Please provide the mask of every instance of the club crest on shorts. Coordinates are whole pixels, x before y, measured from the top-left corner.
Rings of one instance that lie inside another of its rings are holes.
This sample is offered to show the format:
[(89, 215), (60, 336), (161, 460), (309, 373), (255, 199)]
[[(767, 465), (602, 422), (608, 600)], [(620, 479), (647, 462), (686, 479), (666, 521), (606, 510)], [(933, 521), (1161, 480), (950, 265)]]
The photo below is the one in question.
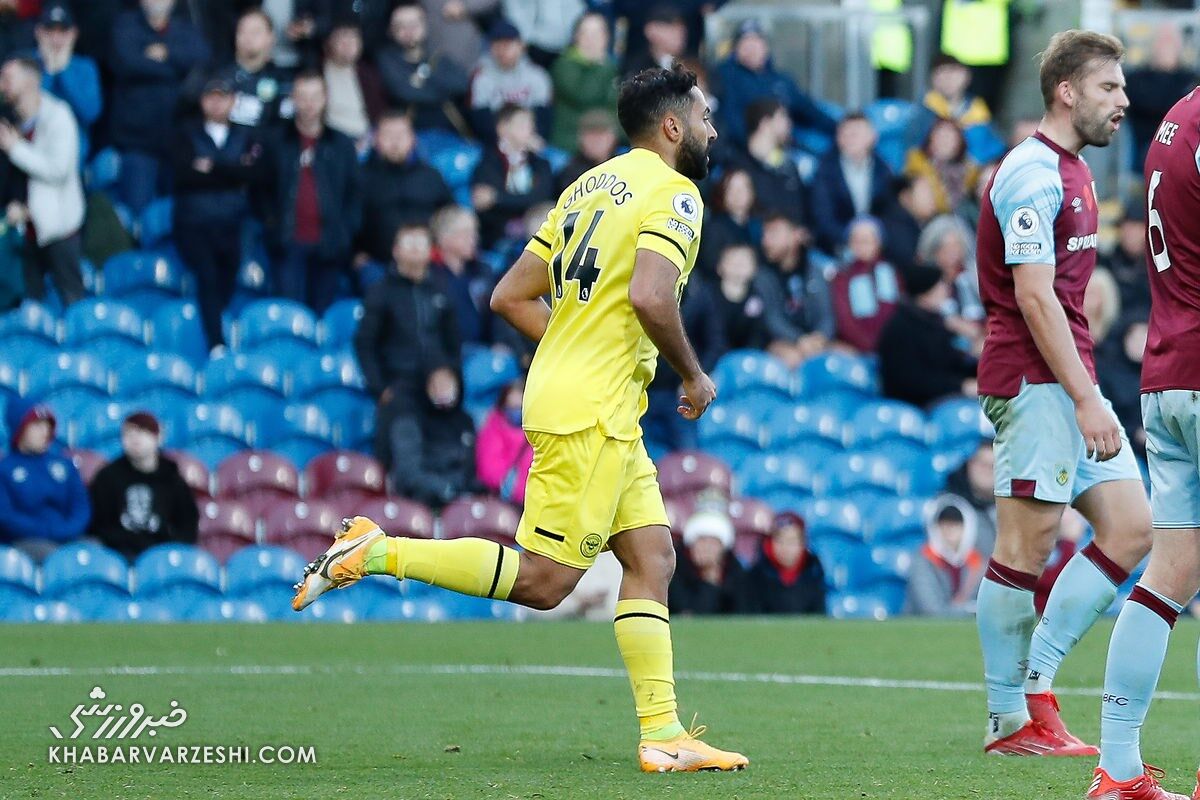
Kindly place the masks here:
[(599, 534), (594, 533), (586, 535), (580, 545), (580, 552), (586, 558), (593, 558), (597, 556), (603, 545), (603, 539)]
[(1056, 468), (1055, 478), (1058, 485), (1061, 486), (1066, 486), (1069, 480), (1070, 476), (1069, 472), (1065, 466), (1060, 464)]

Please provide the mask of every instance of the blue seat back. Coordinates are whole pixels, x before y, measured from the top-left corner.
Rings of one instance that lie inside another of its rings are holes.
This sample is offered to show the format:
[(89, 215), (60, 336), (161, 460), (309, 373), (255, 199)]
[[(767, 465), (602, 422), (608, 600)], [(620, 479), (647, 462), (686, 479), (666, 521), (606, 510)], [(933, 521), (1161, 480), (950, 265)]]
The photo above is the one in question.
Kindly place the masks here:
[(220, 567), (210, 554), (191, 545), (165, 544), (154, 546), (140, 555), (134, 564), (135, 590), (139, 596), (154, 594), (157, 590), (176, 584), (196, 584), (220, 592)]

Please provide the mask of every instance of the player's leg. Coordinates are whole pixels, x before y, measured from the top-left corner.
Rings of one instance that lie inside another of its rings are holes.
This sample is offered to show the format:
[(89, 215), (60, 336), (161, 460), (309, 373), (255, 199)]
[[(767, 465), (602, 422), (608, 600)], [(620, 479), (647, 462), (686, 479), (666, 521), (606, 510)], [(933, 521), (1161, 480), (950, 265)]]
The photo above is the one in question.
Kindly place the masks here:
[(1146, 784), (1140, 748), (1140, 733), (1165, 655), (1170, 632), (1179, 613), (1200, 588), (1200, 475), (1197, 471), (1199, 446), (1190, 392), (1162, 392), (1144, 396), (1142, 401), (1153, 489), (1152, 508), (1155, 528), (1150, 564), (1122, 609), (1110, 640), (1101, 713), (1101, 757), (1089, 796), (1122, 798), (1135, 795), (1131, 787)]
[(748, 760), (742, 755), (717, 749), (697, 739), (699, 731), (687, 732), (678, 719), (673, 670), (673, 654), (667, 600), (668, 588), (675, 569), (675, 552), (654, 466), (640, 441), (629, 444), (624, 483), (608, 544), (622, 566), (622, 580), (614, 620), (615, 639), (630, 678), (640, 730), (639, 759), (643, 771), (733, 770), (748, 766)]
[(995, 491), (997, 498), (997, 540), (977, 599), (977, 623), (983, 657), (989, 719), (984, 748), (987, 752), (1035, 755), (1055, 751), (1065, 743), (1031, 723), (1023, 689), (1031, 635), (1036, 621), (1033, 590), (1051, 550), (1063, 510), (1071, 496), (1070, 475), (1063, 475), (1058, 465), (1076, 463), (1079, 437), (1070, 402), (1056, 385), (1023, 385), (1016, 398), (983, 397), (980, 402), (995, 428)]

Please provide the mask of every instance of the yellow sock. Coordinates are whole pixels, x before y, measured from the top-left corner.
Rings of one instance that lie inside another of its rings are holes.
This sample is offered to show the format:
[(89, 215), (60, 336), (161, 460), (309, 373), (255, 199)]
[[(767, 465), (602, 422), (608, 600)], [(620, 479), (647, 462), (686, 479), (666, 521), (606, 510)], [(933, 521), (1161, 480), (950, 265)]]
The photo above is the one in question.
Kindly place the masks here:
[(469, 595), (506, 600), (515, 583), (519, 567), (519, 554), (513, 549), (485, 539), (467, 538), (448, 540), (431, 540), (397, 537), (386, 537), (372, 545), (366, 560), (366, 571), (370, 574), (390, 574), (400, 579), (412, 579)]
[(626, 599), (617, 602), (614, 623), (617, 643), (630, 678), (642, 739), (669, 739), (684, 733), (678, 719), (673, 674), (673, 660), (668, 608), (660, 603), (644, 599)]

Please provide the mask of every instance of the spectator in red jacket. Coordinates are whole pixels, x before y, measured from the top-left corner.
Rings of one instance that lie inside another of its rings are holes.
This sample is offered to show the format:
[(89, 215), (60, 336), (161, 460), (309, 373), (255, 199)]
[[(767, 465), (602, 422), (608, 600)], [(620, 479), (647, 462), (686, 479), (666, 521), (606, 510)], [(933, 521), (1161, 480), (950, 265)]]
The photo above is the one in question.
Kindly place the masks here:
[(476, 446), (477, 477), (488, 490), (508, 501), (523, 505), (527, 480), (533, 457), (533, 451), (521, 426), (524, 382), (517, 380), (505, 387), (498, 399), (495, 407), (488, 415), (478, 435)]
[(826, 591), (823, 567), (818, 557), (807, 548), (807, 531), (803, 519), (795, 513), (785, 512), (775, 518), (770, 536), (763, 540), (760, 558), (750, 571), (750, 583), (756, 595), (756, 612), (763, 613), (804, 614), (826, 614)]

